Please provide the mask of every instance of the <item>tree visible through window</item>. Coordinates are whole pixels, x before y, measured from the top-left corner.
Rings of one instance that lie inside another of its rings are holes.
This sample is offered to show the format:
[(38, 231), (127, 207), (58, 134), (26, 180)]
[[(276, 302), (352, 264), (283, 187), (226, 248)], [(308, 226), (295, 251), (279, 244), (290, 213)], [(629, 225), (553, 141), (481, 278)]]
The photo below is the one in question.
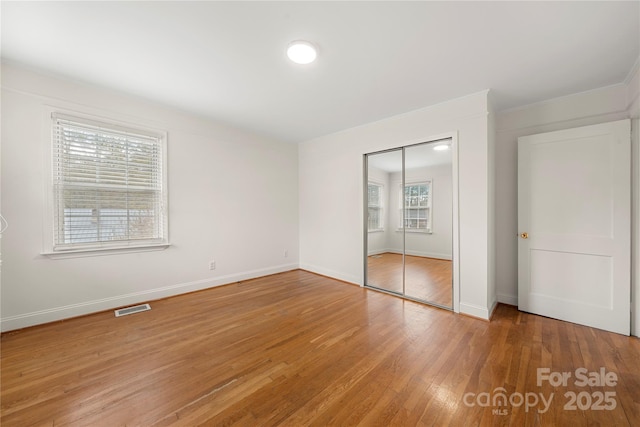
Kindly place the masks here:
[(162, 135), (155, 134), (58, 114), (53, 114), (54, 250), (78, 249), (97, 246), (126, 247), (133, 245), (158, 244), (166, 243), (166, 214), (163, 155), (164, 143)]
[(382, 214), (383, 210), (382, 203), (382, 195), (383, 187), (378, 184), (369, 182), (368, 185), (368, 231), (383, 230), (382, 221)]
[(425, 182), (423, 183), (411, 184), (405, 185), (404, 192), (404, 220), (401, 227), (408, 229), (431, 231), (431, 182)]

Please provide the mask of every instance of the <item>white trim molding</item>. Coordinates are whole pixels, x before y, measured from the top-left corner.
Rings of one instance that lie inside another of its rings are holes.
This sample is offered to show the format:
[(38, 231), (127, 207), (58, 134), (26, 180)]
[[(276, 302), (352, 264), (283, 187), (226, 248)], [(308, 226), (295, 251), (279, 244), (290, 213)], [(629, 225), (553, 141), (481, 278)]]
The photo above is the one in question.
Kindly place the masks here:
[(362, 278), (359, 278), (349, 274), (327, 269), (313, 265), (304, 263), (301, 263), (299, 267), (300, 269), (331, 278), (350, 283), (360, 286), (363, 286), (363, 282)]
[(489, 309), (485, 307), (481, 307), (476, 305), (460, 302), (460, 313), (481, 319), (485, 320), (489, 320), (490, 316), (493, 312), (497, 302)]
[(197, 291), (274, 274), (298, 269), (298, 264), (287, 264), (240, 273), (177, 284), (154, 289), (69, 305), (2, 318), (0, 322), (0, 330), (4, 332), (47, 323), (114, 309), (125, 306), (138, 304), (191, 292)]
[(517, 307), (518, 305), (518, 299), (517, 295), (510, 295), (502, 293), (497, 293), (497, 302)]

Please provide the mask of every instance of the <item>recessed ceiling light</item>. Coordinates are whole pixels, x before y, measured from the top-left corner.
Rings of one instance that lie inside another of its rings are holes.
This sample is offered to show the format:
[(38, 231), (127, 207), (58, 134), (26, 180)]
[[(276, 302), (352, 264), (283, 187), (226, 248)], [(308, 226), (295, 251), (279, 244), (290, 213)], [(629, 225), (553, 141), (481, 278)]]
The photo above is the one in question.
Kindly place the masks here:
[(290, 60), (298, 64), (308, 64), (312, 62), (316, 59), (317, 55), (317, 50), (315, 46), (311, 43), (306, 41), (292, 41), (288, 46), (287, 51), (287, 55)]
[(437, 151), (441, 151), (448, 150), (450, 148), (448, 144), (441, 144), (433, 147), (433, 149)]

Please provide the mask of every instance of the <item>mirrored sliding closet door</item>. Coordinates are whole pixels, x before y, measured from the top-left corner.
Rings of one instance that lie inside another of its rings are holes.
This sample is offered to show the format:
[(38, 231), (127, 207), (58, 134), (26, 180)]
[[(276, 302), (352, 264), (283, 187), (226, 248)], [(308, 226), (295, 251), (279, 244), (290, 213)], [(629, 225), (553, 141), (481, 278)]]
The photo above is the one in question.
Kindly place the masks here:
[(453, 185), (452, 142), (450, 138), (365, 155), (365, 262), (365, 286), (407, 298), (449, 309), (453, 309)]

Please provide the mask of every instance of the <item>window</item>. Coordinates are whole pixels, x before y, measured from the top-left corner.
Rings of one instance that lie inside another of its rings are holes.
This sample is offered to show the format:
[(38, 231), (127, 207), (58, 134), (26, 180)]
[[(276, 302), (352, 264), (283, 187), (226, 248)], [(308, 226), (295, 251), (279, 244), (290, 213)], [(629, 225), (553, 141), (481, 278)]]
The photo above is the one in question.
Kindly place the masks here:
[(57, 251), (162, 245), (167, 243), (167, 226), (165, 164), (165, 139), (163, 134), (126, 128), (115, 125), (54, 113), (52, 117), (53, 129), (52, 171), (53, 175), (53, 250)]
[[(404, 223), (399, 227), (408, 230), (431, 232), (431, 181), (405, 185), (404, 192)], [(402, 200), (401, 202), (401, 211), (402, 209)]]
[(383, 194), (383, 189), (382, 185), (370, 182), (368, 184), (368, 231), (378, 231), (383, 229), (382, 222), (383, 207), (382, 206)]

